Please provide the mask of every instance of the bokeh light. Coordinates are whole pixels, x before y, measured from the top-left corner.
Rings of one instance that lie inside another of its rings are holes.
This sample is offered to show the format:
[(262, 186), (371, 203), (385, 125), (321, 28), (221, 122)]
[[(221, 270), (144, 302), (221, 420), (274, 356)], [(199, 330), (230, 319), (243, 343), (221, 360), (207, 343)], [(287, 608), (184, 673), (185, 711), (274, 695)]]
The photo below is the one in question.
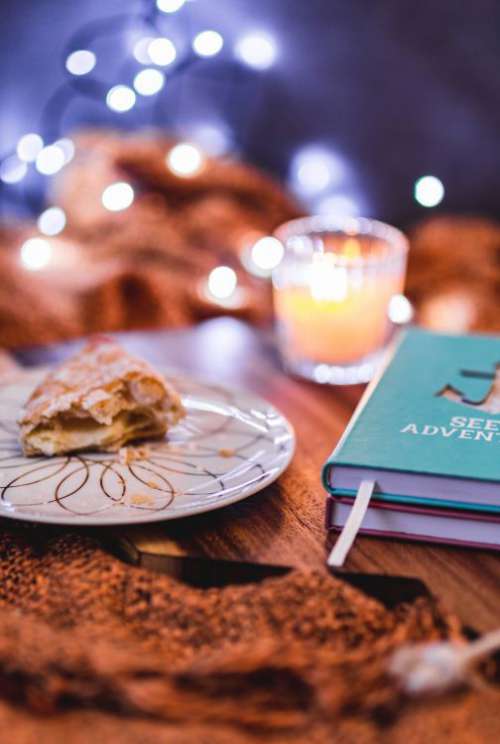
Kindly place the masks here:
[(166, 13), (173, 13), (181, 9), (184, 4), (185, 4), (186, 0), (156, 0), (156, 4), (159, 11)]
[(267, 33), (255, 32), (243, 36), (236, 42), (235, 51), (237, 57), (247, 65), (255, 69), (264, 70), (270, 68), (276, 60), (277, 52), (276, 44), (273, 38)]
[(223, 46), (223, 37), (217, 32), (213, 30), (204, 30), (196, 35), (193, 41), (193, 49), (200, 57), (209, 57), (214, 56), (220, 52)]
[(31, 162), (35, 161), (37, 156), (42, 149), (44, 145), (42, 137), (35, 133), (30, 133), (21, 137), (18, 141), (16, 151), (19, 159), (27, 162)]
[(64, 156), (65, 164), (69, 163), (73, 158), (75, 154), (75, 145), (73, 141), (69, 138), (61, 138), (54, 143), (54, 146), (58, 147), (62, 151)]
[(164, 74), (159, 70), (152, 68), (146, 68), (137, 73), (134, 79), (134, 87), (137, 92), (138, 93), (143, 96), (149, 96), (154, 95), (160, 91), (164, 85), (165, 79)]
[(60, 233), (66, 225), (66, 216), (64, 210), (59, 207), (50, 207), (40, 214), (37, 223), (39, 231), (46, 236), (54, 236)]
[(52, 175), (58, 172), (65, 164), (65, 155), (62, 149), (56, 145), (52, 144), (42, 148), (36, 158), (35, 164), (38, 172), (44, 175)]
[(231, 133), (227, 126), (221, 123), (201, 123), (187, 127), (191, 141), (199, 146), (203, 152), (213, 156), (220, 156), (227, 152), (231, 147), (232, 142), (231, 137)]
[(161, 66), (166, 66), (171, 64), (175, 61), (177, 54), (176, 49), (173, 43), (169, 38), (162, 37), (151, 39), (147, 46), (147, 56), (152, 63)]
[(210, 272), (207, 283), (209, 293), (217, 300), (228, 300), (234, 293), (237, 286), (237, 276), (235, 271), (231, 268), (227, 266), (218, 266)]
[(131, 185), (126, 182), (115, 182), (104, 189), (102, 196), (102, 203), (104, 207), (110, 211), (121, 211), (130, 207), (134, 200), (134, 191)]
[(201, 171), (204, 163), (204, 156), (200, 149), (194, 144), (185, 142), (175, 145), (168, 153), (166, 159), (166, 163), (170, 170), (177, 175), (183, 177), (190, 177), (195, 175)]
[(136, 41), (133, 47), (133, 56), (139, 63), (144, 64), (150, 64), (152, 60), (151, 59), (149, 53), (149, 47), (154, 38), (149, 36), (147, 37), (142, 37)]
[(81, 76), (89, 73), (96, 65), (96, 56), (92, 51), (84, 49), (73, 51), (66, 59), (66, 69), (72, 74), (76, 76)]
[(283, 258), (284, 250), (282, 243), (278, 239), (271, 236), (265, 236), (255, 242), (251, 249), (250, 253), (252, 262), (261, 275), (270, 275), (273, 269), (277, 267)]
[(52, 256), (52, 247), (49, 241), (42, 238), (30, 238), (24, 242), (21, 248), (20, 258), (23, 265), (30, 270), (38, 270), (47, 266)]
[(26, 174), (28, 169), (26, 163), (20, 160), (16, 155), (12, 155), (3, 160), (0, 165), (0, 179), (3, 183), (10, 184), (17, 183), (23, 179)]
[(308, 197), (320, 194), (330, 187), (338, 184), (344, 176), (344, 168), (340, 159), (330, 150), (325, 147), (317, 145), (307, 145), (296, 152), (291, 161), (290, 172), (291, 185), (298, 194)]
[(389, 319), (396, 324), (407, 324), (412, 320), (414, 313), (412, 304), (403, 294), (397, 294), (392, 297), (389, 303), (388, 312)]
[(120, 113), (128, 111), (135, 105), (136, 99), (135, 92), (129, 87), (125, 85), (116, 85), (109, 90), (106, 97), (107, 106), (112, 110)]
[(421, 205), (425, 207), (433, 207), (439, 204), (443, 199), (445, 192), (444, 186), (440, 179), (431, 175), (427, 175), (420, 178), (415, 182), (414, 189), (414, 196), (416, 201)]

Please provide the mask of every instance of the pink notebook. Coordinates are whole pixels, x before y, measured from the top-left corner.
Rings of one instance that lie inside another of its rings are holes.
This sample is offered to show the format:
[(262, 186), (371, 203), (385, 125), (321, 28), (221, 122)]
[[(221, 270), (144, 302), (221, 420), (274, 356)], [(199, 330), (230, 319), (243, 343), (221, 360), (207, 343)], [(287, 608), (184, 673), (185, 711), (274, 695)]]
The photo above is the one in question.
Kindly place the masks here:
[[(398, 504), (396, 509), (394, 504), (378, 501), (374, 498), (371, 502), (362, 524), (359, 534), (368, 534), (420, 541), (445, 543), (471, 547), (476, 547), (500, 550), (500, 514), (458, 510), (414, 506)], [(345, 523), (353, 506), (352, 499), (327, 496), (326, 525), (327, 529), (341, 530)]]

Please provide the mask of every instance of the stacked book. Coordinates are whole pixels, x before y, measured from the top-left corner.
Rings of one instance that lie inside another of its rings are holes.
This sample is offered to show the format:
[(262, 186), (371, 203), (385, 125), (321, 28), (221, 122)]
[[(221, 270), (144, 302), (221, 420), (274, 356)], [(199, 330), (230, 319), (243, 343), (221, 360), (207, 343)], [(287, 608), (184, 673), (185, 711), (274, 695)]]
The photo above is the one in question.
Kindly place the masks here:
[(362, 483), (370, 485), (371, 499), (362, 516), (360, 532), (365, 533), (500, 549), (500, 338), (492, 336), (445, 336), (411, 328), (399, 338), (385, 366), (366, 391), (343, 437), (324, 467), (323, 478), (328, 493), (326, 517), (328, 528), (342, 529), (347, 522)]

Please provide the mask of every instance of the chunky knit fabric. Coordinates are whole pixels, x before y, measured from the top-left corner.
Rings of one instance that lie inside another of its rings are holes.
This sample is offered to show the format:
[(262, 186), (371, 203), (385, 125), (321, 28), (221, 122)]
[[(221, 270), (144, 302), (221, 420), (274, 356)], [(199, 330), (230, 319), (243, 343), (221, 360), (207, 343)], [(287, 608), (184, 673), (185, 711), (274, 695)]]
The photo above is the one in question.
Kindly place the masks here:
[(402, 643), (461, 636), (457, 619), (445, 613), (434, 600), (426, 599), (390, 612), (324, 572), (296, 572), (258, 584), (201, 591), (183, 586), (170, 578), (126, 565), (108, 554), (84, 534), (53, 533), (49, 540), (44, 529), (22, 527), (0, 532), (0, 729), (13, 744), (122, 742), (196, 744), (315, 742), (433, 742), (447, 736), (452, 742), (491, 742), (497, 729), (498, 693), (462, 691), (447, 697), (416, 704), (405, 700), (385, 671), (388, 655)]

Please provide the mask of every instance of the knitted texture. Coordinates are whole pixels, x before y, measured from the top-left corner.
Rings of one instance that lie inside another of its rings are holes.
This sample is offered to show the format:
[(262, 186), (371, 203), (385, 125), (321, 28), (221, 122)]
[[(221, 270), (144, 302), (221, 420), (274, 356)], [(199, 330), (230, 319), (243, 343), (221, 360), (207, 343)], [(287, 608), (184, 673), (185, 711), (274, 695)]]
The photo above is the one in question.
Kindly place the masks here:
[(434, 599), (422, 599), (391, 612), (325, 572), (295, 572), (257, 584), (206, 590), (192, 589), (168, 577), (126, 565), (108, 554), (86, 534), (48, 533), (42, 528), (23, 528), (0, 531), (0, 731), (9, 733), (9, 743), (162, 742), (180, 744), (249, 744), (253, 742), (406, 742), (441, 741), (446, 734), (454, 742), (488, 742), (498, 733), (495, 708), (500, 702), (498, 692), (459, 691), (452, 696), (416, 704), (407, 702), (385, 671), (388, 655), (402, 643), (460, 637), (459, 621), (442, 610)]

